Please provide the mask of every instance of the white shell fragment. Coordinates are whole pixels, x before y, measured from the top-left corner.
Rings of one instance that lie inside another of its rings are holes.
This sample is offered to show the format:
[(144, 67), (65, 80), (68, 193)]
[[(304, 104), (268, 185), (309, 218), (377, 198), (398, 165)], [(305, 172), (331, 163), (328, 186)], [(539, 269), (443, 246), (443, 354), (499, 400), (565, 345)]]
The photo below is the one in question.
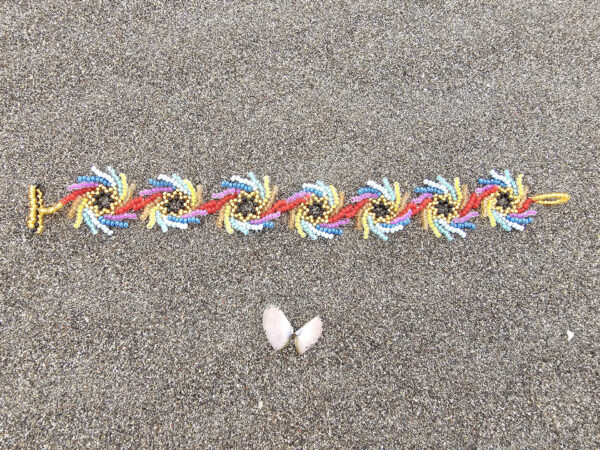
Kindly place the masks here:
[(281, 350), (286, 346), (293, 334), (293, 329), (290, 323), (282, 311), (275, 306), (271, 305), (264, 310), (263, 317), (263, 326), (268, 340), (272, 347), (277, 351)]
[(296, 349), (299, 354), (303, 354), (312, 346), (318, 341), (321, 336), (322, 332), (322, 322), (319, 317), (315, 317), (307, 323), (301, 328), (296, 332), (295, 345)]
[[(294, 331), (290, 323), (283, 312), (276, 306), (270, 305), (265, 310), (263, 314), (263, 326), (267, 339), (273, 348), (277, 351), (283, 349), (294, 335)], [(303, 354), (318, 341), (322, 333), (322, 322), (319, 317), (315, 317), (307, 323), (295, 333), (295, 346), (296, 350), (299, 354)]]
[(567, 337), (568, 339), (566, 340), (570, 341), (574, 336), (574, 333), (572, 331), (568, 330), (567, 333)]

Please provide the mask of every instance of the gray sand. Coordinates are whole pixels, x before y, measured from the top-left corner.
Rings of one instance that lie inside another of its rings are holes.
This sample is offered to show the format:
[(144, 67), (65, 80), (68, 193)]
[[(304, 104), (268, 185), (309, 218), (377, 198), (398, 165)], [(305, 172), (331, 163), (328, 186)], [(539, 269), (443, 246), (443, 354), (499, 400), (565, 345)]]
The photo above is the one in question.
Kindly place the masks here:
[[(0, 6), (0, 281), (0, 447), (120, 447), (179, 446), (434, 447), (596, 447), (600, 446), (599, 277), (600, 221), (598, 217), (600, 117), (600, 4), (596, 1), (544, 2), (419, 1), (400, 4), (366, 1), (316, 6), (312, 3), (241, 3), (147, 6), (145, 2), (90, 2), (77, 6), (54, 2), (3, 2)], [(351, 194), (369, 178), (387, 176), (408, 190), (435, 175), (460, 176), (471, 185), (491, 168), (523, 172), (534, 193), (568, 191), (572, 202), (560, 207), (536, 207), (541, 212), (525, 233), (506, 233), (481, 221), (467, 239), (449, 243), (421, 230), (417, 221), (386, 243), (350, 231), (334, 242), (303, 241), (280, 220), (274, 230), (248, 238), (228, 235), (211, 218), (188, 232), (163, 233), (137, 225), (111, 238), (73, 229), (65, 214), (49, 218), (43, 235), (33, 237), (25, 228), (28, 183), (42, 182), (50, 203), (92, 165), (112, 165), (141, 187), (155, 174), (176, 171), (215, 192), (221, 179), (250, 170), (271, 176), (285, 197), (297, 190), (302, 182), (322, 179)], [(324, 338), (302, 358), (289, 348), (277, 355), (269, 348), (261, 327), (262, 310), (270, 303), (279, 304), (297, 327), (318, 313), (324, 320)]]

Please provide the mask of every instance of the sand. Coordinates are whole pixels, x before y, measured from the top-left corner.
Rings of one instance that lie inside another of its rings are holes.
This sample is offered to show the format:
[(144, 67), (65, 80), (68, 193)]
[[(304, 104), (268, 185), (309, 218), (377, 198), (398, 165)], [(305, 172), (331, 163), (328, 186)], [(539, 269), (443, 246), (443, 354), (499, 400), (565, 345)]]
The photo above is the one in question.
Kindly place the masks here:
[[(57, 448), (169, 447), (450, 447), (598, 447), (600, 443), (599, 273), (600, 221), (597, 213), (600, 128), (599, 6), (597, 2), (419, 1), (407, 2), (361, 1), (318, 5), (311, 2), (168, 2), (164, 4), (145, 2), (3, 2), (0, 11), (0, 447)], [(539, 215), (524, 233), (506, 233), (480, 219), (466, 240), (444, 241), (421, 229), (417, 220), (386, 243), (351, 230), (331, 243), (303, 240), (279, 220), (274, 230), (248, 237), (227, 234), (210, 218), (187, 232), (148, 230), (138, 224), (109, 238), (74, 229), (64, 214), (48, 218), (44, 234), (35, 237), (25, 229), (28, 184), (42, 183), (49, 203), (64, 195), (65, 187), (93, 166), (112, 165), (140, 187), (156, 174), (177, 172), (215, 193), (222, 179), (252, 170), (258, 175), (268, 174), (286, 197), (307, 181), (324, 180), (351, 195), (370, 178), (388, 177), (408, 192), (429, 176), (459, 177), (472, 186), (492, 168), (522, 173), (533, 193), (565, 191), (573, 196), (566, 206), (538, 206)], [(297, 328), (317, 314), (324, 322), (323, 338), (302, 357), (289, 348), (273, 353), (261, 329), (262, 312), (271, 302), (281, 307)]]

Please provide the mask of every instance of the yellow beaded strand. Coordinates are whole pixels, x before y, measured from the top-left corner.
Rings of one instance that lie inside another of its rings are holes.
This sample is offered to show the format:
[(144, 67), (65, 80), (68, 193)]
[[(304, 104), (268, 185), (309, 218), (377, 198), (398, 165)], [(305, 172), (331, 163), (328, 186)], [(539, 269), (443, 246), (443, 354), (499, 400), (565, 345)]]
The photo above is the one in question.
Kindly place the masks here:
[(363, 231), (363, 237), (364, 239), (368, 239), (369, 233), (369, 228), (367, 219), (368, 215), (366, 211), (367, 210), (364, 210), (362, 216), (361, 220)]
[(88, 202), (82, 200), (81, 199), (77, 208), (76, 219), (74, 224), (74, 228), (78, 229), (83, 221), (83, 211), (87, 203)]
[(534, 202), (544, 205), (558, 205), (566, 203), (570, 199), (570, 195), (566, 193), (547, 193), (545, 194), (541, 194), (531, 197)]
[(158, 209), (158, 207), (157, 206), (153, 206), (149, 211), (148, 215), (149, 219), (147, 226), (148, 229), (152, 229), (154, 227), (156, 220), (156, 212)]
[(432, 230), (437, 238), (441, 238), (441, 234), (433, 222), (433, 213), (431, 208), (427, 208), (427, 218), (429, 226)]
[(229, 203), (228, 203), (225, 209), (224, 217), (225, 227), (226, 231), (230, 234), (233, 234), (234, 231), (232, 227), (230, 219), (231, 207)]
[(306, 235), (301, 225), (302, 214), (299, 211), (296, 215), (295, 224), (297, 230), (301, 237), (305, 239)]

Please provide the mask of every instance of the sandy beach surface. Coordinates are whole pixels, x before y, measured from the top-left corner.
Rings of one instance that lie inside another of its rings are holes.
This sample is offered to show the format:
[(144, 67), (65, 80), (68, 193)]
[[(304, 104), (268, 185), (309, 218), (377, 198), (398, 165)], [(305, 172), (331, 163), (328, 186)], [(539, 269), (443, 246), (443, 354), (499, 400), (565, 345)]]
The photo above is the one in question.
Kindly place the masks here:
[[(0, 6), (0, 448), (294, 447), (321, 448), (442, 447), (591, 448), (600, 446), (599, 268), (600, 8), (598, 2), (485, 1), (219, 2), (1, 2)], [(149, 177), (176, 172), (217, 193), (221, 179), (250, 171), (269, 175), (284, 197), (297, 191), (302, 183), (322, 179), (351, 195), (370, 178), (396, 181), (408, 192), (427, 178), (458, 176), (472, 188), (491, 169), (523, 173), (532, 193), (569, 192), (573, 199), (563, 206), (537, 206), (538, 215), (524, 233), (507, 233), (479, 218), (466, 240), (445, 241), (420, 228), (419, 219), (385, 243), (349, 228), (340, 239), (325, 242), (302, 239), (280, 219), (273, 230), (247, 237), (226, 234), (211, 217), (187, 231), (162, 232), (136, 224), (112, 237), (91, 235), (85, 227), (75, 230), (65, 213), (47, 219), (45, 233), (35, 237), (25, 229), (28, 184), (42, 183), (50, 204), (80, 175), (109, 164), (128, 175), (130, 182), (144, 188)], [(261, 326), (262, 311), (271, 303), (281, 306), (296, 328), (318, 314), (324, 322), (323, 338), (302, 357), (290, 347), (277, 354), (269, 347)]]

